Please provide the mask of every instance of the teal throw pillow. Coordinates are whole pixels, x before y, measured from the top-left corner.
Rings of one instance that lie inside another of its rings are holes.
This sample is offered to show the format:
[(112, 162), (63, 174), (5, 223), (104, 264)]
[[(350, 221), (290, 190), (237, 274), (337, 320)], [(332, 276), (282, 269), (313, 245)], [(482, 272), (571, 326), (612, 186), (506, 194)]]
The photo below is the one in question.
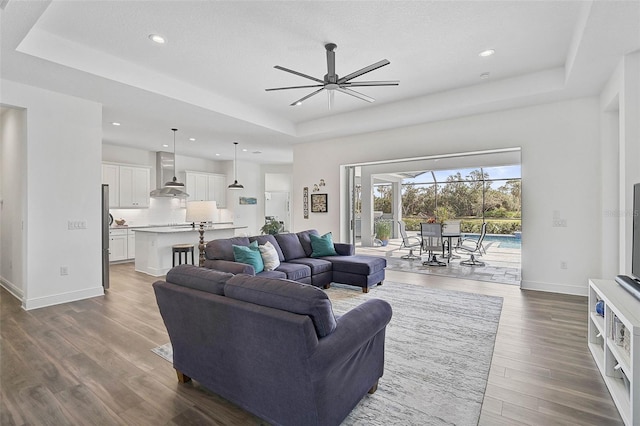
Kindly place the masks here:
[(311, 243), (312, 251), (311, 257), (337, 256), (337, 252), (335, 250), (331, 232), (329, 232), (321, 236), (317, 236), (313, 234), (309, 234)]
[(256, 274), (261, 273), (264, 269), (264, 265), (263, 261), (258, 245), (257, 241), (253, 241), (249, 246), (244, 246), (234, 245), (232, 246), (234, 254), (235, 261), (253, 266)]

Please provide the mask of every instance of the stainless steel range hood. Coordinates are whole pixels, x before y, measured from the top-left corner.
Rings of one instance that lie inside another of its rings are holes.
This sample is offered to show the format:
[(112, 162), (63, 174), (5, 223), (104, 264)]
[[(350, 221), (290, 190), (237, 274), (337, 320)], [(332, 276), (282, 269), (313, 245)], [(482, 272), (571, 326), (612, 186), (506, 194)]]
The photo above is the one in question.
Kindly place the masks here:
[(175, 166), (175, 156), (173, 153), (160, 151), (156, 153), (156, 184), (158, 189), (152, 190), (149, 197), (169, 197), (186, 198), (189, 194), (179, 187), (175, 187), (165, 186), (165, 183), (171, 182), (174, 176)]

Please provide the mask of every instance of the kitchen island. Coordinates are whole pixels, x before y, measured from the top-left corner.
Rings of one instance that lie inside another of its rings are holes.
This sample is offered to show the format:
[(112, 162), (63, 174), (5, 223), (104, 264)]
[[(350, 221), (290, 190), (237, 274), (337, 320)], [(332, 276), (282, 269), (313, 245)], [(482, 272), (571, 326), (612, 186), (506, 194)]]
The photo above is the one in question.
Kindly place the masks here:
[[(136, 232), (135, 241), (135, 270), (156, 277), (164, 276), (172, 267), (172, 246), (176, 244), (194, 244), (195, 263), (198, 264), (199, 252), (199, 224), (195, 227), (185, 225), (172, 227), (153, 227), (132, 229)], [(228, 222), (206, 226), (204, 236), (205, 243), (211, 240), (234, 237), (236, 229), (243, 229), (247, 226), (239, 226)]]

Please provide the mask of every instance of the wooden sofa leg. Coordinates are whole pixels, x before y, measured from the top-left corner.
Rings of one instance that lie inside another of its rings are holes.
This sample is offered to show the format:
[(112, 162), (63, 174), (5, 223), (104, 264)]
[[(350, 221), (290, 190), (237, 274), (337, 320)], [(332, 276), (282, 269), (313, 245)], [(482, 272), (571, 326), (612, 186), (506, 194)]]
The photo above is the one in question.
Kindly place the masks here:
[(183, 373), (176, 369), (177, 376), (180, 383), (187, 383), (191, 381), (191, 378)]
[(381, 286), (382, 285), (384, 281), (382, 281), (377, 284), (379, 286)]
[(325, 289), (329, 289), (331, 286), (330, 282), (329, 284), (324, 285), (323, 288)]
[(371, 394), (375, 393), (378, 387), (378, 381), (377, 379), (373, 386), (369, 389), (368, 393)]
[(369, 292), (369, 288), (367, 287), (363, 287), (362, 290), (363, 293), (367, 293)]

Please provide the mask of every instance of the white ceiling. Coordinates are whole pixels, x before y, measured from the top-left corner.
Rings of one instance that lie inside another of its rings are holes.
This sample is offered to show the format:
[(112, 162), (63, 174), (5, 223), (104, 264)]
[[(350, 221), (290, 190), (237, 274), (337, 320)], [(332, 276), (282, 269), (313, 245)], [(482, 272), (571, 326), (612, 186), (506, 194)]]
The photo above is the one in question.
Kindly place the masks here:
[[(264, 163), (287, 163), (292, 161), (291, 144), (379, 130), (501, 109), (598, 94), (623, 55), (640, 49), (640, 1), (178, 1), (45, 1), (9, 0), (2, 3), (1, 77), (103, 103), (103, 142), (155, 151), (172, 144), (172, 127), (177, 127), (177, 153), (215, 159), (233, 159), (233, 140), (250, 152), (237, 154), (239, 159)], [(336, 92), (333, 110), (328, 111), (326, 94), (316, 95), (297, 108), (288, 105), (314, 89), (265, 92), (268, 87), (314, 84), (309, 80), (273, 68), (276, 64), (322, 79), (326, 71), (325, 43), (336, 42), (336, 72), (342, 76), (386, 58), (391, 64), (353, 80), (400, 80), (399, 87), (359, 87), (359, 91), (377, 100), (373, 104)], [(165, 45), (154, 44), (147, 37), (154, 32), (167, 38)], [(477, 54), (491, 47), (497, 53), (485, 59)], [(488, 71), (489, 79), (479, 78)]]

